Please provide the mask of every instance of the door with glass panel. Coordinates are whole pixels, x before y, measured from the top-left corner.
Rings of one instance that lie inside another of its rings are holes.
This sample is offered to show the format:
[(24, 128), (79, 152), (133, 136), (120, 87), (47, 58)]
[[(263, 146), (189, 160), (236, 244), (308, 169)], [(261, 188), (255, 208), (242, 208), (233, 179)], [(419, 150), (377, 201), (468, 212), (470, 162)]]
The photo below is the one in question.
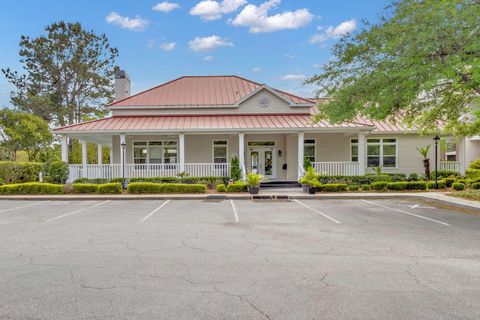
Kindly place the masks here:
[(268, 178), (275, 178), (275, 166), (276, 162), (275, 155), (275, 148), (269, 148), (253, 147), (249, 148), (248, 157), (248, 172), (258, 173)]

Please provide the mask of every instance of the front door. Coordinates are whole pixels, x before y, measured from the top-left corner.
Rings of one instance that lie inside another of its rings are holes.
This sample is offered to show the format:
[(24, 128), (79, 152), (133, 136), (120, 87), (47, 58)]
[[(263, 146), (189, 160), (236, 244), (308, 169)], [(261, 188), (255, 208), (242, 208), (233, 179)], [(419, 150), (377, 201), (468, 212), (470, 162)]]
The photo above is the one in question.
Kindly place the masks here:
[(275, 157), (275, 148), (259, 147), (250, 147), (248, 154), (248, 172), (258, 173), (268, 178), (275, 178), (276, 174), (275, 173), (276, 158)]

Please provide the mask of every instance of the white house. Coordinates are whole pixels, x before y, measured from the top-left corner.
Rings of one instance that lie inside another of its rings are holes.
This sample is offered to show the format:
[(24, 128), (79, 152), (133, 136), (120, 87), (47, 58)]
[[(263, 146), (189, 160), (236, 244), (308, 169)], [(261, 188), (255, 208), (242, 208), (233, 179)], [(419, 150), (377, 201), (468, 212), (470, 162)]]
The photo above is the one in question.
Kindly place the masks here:
[[(68, 138), (79, 139), (82, 143), (83, 164), (70, 165), (71, 180), (81, 177), (95, 178), (175, 176), (184, 171), (191, 176), (229, 176), (231, 158), (237, 155), (243, 172), (258, 172), (272, 179), (295, 180), (303, 174), (304, 158), (308, 158), (317, 172), (333, 175), (361, 175), (371, 171), (372, 167), (383, 166), (385, 172), (423, 173), (422, 157), (416, 149), (431, 144), (433, 168), (433, 136), (422, 136), (398, 123), (372, 121), (360, 118), (352, 122), (333, 125), (324, 120), (314, 124), (311, 116), (317, 112), (315, 100), (304, 98), (236, 76), (188, 76), (179, 78), (137, 94), (130, 96), (130, 81), (125, 71), (117, 71), (115, 89), (116, 101), (109, 106), (111, 113), (110, 117), (67, 126), (55, 129), (55, 133), (62, 136), (62, 159), (68, 162)], [(457, 161), (444, 161), (439, 164), (441, 169), (450, 169), (463, 172), (465, 168), (465, 139), (459, 139)], [(87, 164), (87, 143), (94, 143), (99, 145), (98, 164)], [(101, 164), (101, 146), (110, 146), (110, 164)]]

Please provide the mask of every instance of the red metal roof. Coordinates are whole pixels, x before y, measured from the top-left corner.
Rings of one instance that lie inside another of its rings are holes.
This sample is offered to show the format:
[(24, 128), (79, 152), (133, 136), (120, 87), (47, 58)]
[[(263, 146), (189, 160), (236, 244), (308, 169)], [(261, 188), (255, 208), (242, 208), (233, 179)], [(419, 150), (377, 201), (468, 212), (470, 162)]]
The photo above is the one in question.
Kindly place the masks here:
[[(123, 106), (216, 106), (233, 105), (238, 101), (264, 85), (236, 76), (185, 76), (171, 81), (116, 102), (110, 105), (116, 107)], [(278, 94), (289, 101), (295, 104), (313, 104), (316, 102), (276, 89), (272, 89)]]
[(213, 131), (246, 130), (265, 129), (269, 130), (282, 129), (296, 129), (361, 128), (369, 127), (368, 125), (362, 124), (349, 123), (333, 125), (324, 120), (314, 124), (310, 115), (306, 114), (270, 114), (266, 115), (256, 114), (251, 115), (206, 115), (198, 116), (194, 115), (176, 116), (118, 116), (95, 120), (68, 126), (55, 129), (55, 131), (60, 133), (77, 132), (92, 132), (145, 131), (180, 131), (209, 130)]

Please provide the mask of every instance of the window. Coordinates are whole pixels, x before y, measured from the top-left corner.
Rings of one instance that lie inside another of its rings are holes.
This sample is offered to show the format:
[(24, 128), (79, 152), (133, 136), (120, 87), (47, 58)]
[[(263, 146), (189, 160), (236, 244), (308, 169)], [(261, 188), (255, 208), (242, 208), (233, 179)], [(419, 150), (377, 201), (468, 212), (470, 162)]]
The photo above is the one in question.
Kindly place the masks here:
[[(387, 168), (395, 168), (397, 165), (397, 144), (396, 139), (384, 138), (374, 138), (370, 139), (367, 139), (367, 167), (377, 167), (381, 166)], [(351, 139), (351, 162), (358, 162), (358, 139)]]
[(309, 160), (308, 161), (311, 163), (315, 162), (316, 156), (315, 143), (315, 139), (307, 139), (305, 140), (304, 141), (304, 158)]
[(223, 140), (215, 140), (213, 143), (213, 159), (214, 163), (227, 163), (228, 159), (227, 160), (228, 148), (228, 142)]
[(133, 158), (135, 164), (160, 164), (177, 163), (177, 141), (135, 141), (133, 144)]

